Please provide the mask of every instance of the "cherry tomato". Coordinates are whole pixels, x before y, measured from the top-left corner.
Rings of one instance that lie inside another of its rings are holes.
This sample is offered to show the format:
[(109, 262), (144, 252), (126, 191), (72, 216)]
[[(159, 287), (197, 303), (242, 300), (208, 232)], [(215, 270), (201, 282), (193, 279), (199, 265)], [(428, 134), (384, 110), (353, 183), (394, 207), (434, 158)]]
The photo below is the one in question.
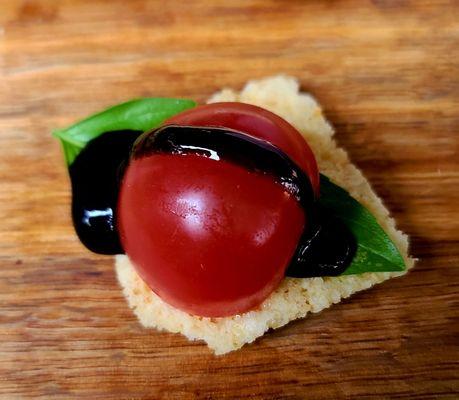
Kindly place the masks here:
[(319, 176), (317, 164), (313, 153), (306, 141), (294, 127), (282, 118), (267, 110), (253, 105), (235, 102), (221, 102), (201, 106), (185, 111), (167, 120), (164, 124), (172, 124), (192, 126), (216, 126), (229, 128), (243, 132), (267, 141), (281, 149), (304, 171), (309, 178), (316, 198), (319, 198)]
[(217, 161), (197, 155), (152, 154), (144, 157), (131, 160), (123, 179), (119, 198), (118, 217), (122, 244), (140, 275), (155, 293), (168, 303), (191, 314), (208, 317), (221, 317), (243, 313), (256, 307), (279, 285), (305, 226), (305, 214), (298, 201), (268, 175), (250, 171), (242, 166), (223, 160)]

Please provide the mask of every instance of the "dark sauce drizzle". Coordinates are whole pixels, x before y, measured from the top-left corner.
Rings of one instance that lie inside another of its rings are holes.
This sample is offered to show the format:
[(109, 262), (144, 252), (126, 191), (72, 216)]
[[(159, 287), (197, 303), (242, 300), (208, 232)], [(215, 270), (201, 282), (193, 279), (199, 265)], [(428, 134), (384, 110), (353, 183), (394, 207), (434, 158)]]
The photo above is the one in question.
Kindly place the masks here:
[(140, 158), (155, 153), (164, 153), (181, 155), (190, 154), (197, 154), (218, 160), (223, 159), (243, 166), (247, 169), (252, 171), (271, 175), (291, 193), (301, 204), (305, 210), (310, 208), (314, 201), (314, 197), (308, 177), (280, 150), (268, 142), (243, 133), (225, 128), (193, 127), (169, 125), (158, 129), (152, 133), (140, 136), (134, 145), (131, 157)]
[(336, 276), (342, 274), (351, 263), (356, 252), (357, 246), (356, 239), (347, 226), (339, 219), (333, 215), (326, 209), (316, 205), (312, 213), (309, 213), (310, 217), (309, 224), (307, 228), (303, 233), (291, 262), (285, 274), (291, 277), (309, 277)]
[(90, 141), (87, 145), (79, 154), (69, 168), (69, 172), (72, 185), (72, 214), (74, 226), (80, 241), (91, 251), (102, 254), (117, 254), (124, 253), (118, 234), (116, 220), (116, 211), (119, 187), (124, 170), (125, 163), (128, 159), (134, 142), (142, 132), (140, 131), (125, 130), (108, 132)]
[(129, 154), (135, 159), (155, 153), (170, 153), (180, 155), (192, 153), (215, 159), (224, 159), (241, 165), (250, 170), (271, 175), (290, 193), (297, 199), (307, 214), (307, 227), (301, 237), (295, 254), (286, 272), (286, 276), (299, 277), (328, 276), (340, 275), (350, 264), (356, 252), (356, 240), (345, 224), (315, 202), (309, 179), (299, 167), (284, 153), (270, 143), (243, 133), (225, 128), (195, 127), (169, 125), (150, 132), (124, 131), (108, 132), (91, 141), (79, 155), (70, 167), (73, 197), (72, 211), (75, 228), (82, 243), (92, 251), (104, 254), (116, 254), (123, 253), (116, 227), (116, 210), (119, 186)]

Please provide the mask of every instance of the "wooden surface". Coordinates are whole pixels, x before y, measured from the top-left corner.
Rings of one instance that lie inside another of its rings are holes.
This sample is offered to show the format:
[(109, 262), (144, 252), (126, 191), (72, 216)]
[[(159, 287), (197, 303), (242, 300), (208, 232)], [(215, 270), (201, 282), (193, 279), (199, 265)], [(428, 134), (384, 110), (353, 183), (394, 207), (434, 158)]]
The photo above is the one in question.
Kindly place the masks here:
[[(459, 251), (459, 3), (455, 1), (294, 1), (266, 0), (162, 2), (126, 1), (26, 1), (0, 0), (0, 398), (114, 398), (194, 398), (335, 399), (340, 398), (459, 399), (458, 305)], [(337, 139), (370, 180), (398, 220), (400, 228), (412, 235), (412, 253), (421, 259), (415, 270), (405, 277), (385, 283), (325, 311), (264, 336), (261, 340), (225, 357), (214, 357), (204, 344), (190, 343), (181, 336), (142, 329), (126, 305), (116, 281), (111, 259), (87, 252), (76, 239), (69, 217), (69, 184), (59, 144), (50, 137), (50, 131), (113, 103), (139, 96), (182, 96), (202, 101), (221, 86), (241, 87), (247, 79), (267, 76), (284, 71), (300, 78), (304, 89), (316, 95), (338, 132)]]

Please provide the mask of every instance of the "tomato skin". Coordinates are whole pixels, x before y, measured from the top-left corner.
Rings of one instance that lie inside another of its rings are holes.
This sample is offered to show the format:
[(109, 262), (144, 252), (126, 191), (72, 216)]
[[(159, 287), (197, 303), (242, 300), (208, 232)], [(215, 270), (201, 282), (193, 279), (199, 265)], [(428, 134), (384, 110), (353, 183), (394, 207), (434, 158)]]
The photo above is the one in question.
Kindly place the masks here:
[(215, 126), (233, 129), (267, 141), (276, 146), (289, 156), (309, 177), (315, 197), (318, 198), (320, 193), (318, 167), (313, 153), (306, 141), (296, 129), (284, 119), (269, 111), (260, 107), (248, 104), (236, 102), (220, 102), (200, 106), (183, 112), (170, 118), (164, 124), (174, 124), (188, 126)]
[(244, 313), (259, 305), (280, 283), (296, 247), (305, 225), (305, 213), (297, 201), (268, 175), (248, 171), (244, 167), (222, 160), (217, 161), (193, 154), (182, 155), (162, 154), (153, 154), (145, 157), (131, 160), (124, 177), (119, 197), (118, 218), (122, 244), (141, 276), (155, 293), (168, 303), (191, 314), (208, 317), (221, 317)]

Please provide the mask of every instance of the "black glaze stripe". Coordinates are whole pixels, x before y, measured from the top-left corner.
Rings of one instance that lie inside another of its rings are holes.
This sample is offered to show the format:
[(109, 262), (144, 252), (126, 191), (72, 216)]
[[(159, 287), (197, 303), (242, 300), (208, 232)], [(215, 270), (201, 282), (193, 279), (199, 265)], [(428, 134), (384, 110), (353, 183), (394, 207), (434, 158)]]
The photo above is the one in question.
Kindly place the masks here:
[(355, 255), (357, 248), (357, 242), (354, 236), (345, 223), (333, 215), (330, 211), (316, 204), (313, 213), (309, 213), (310, 219), (307, 227), (300, 238), (296, 251), (286, 272), (286, 276), (302, 278), (311, 277), (336, 276), (343, 273), (351, 263)]
[(124, 253), (119, 237), (116, 220), (116, 211), (119, 187), (124, 170), (125, 163), (128, 159), (134, 142), (142, 133), (141, 131), (124, 130), (105, 133), (90, 141), (79, 154), (69, 168), (72, 187), (72, 216), (75, 230), (81, 242), (91, 251), (101, 254), (117, 254)]
[(304, 210), (310, 210), (315, 199), (309, 179), (303, 171), (283, 152), (268, 142), (237, 131), (225, 128), (196, 127), (190, 126), (168, 125), (144, 134), (135, 142), (131, 157), (140, 158), (153, 153), (186, 154), (200, 154), (206, 157), (218, 160), (223, 159), (245, 167), (249, 170), (272, 175), (281, 185), (299, 201)]

